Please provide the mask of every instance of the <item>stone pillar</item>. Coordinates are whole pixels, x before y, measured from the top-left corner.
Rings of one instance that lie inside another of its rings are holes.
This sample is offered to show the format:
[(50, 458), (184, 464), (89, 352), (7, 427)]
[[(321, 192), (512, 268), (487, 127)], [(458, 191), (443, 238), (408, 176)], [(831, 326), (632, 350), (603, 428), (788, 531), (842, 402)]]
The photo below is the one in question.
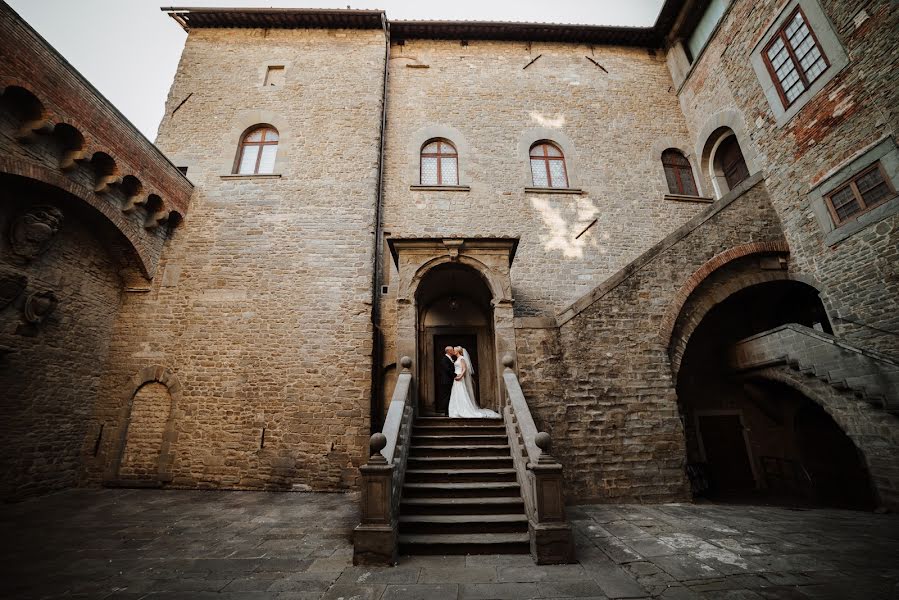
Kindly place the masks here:
[(529, 463), (528, 468), (533, 475), (533, 479), (536, 520), (529, 523), (529, 530), (531, 541), (531, 554), (537, 564), (557, 564), (574, 562), (574, 547), (571, 529), (565, 518), (562, 484), (562, 466), (550, 455), (551, 437), (545, 432), (540, 432), (535, 437), (535, 442), (541, 453), (537, 463)]
[(370, 447), (371, 453), (368, 463), (360, 467), (361, 479), (361, 521), (354, 531), (354, 550), (353, 561), (354, 565), (391, 565), (397, 563), (397, 525), (393, 516), (392, 503), (393, 465), (389, 464), (380, 452), (386, 446), (387, 440), (382, 432), (371, 435)]

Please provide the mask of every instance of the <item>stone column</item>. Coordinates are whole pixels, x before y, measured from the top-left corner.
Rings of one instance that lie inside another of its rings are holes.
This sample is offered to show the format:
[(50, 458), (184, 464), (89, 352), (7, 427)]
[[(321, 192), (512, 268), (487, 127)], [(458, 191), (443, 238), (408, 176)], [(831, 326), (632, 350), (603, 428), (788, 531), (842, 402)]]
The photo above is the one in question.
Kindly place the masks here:
[(354, 531), (354, 550), (353, 561), (354, 565), (391, 565), (397, 563), (397, 528), (392, 509), (392, 487), (394, 467), (388, 463), (381, 452), (388, 441), (382, 432), (371, 435), (370, 447), (371, 453), (368, 463), (360, 467), (361, 479), (361, 521)]

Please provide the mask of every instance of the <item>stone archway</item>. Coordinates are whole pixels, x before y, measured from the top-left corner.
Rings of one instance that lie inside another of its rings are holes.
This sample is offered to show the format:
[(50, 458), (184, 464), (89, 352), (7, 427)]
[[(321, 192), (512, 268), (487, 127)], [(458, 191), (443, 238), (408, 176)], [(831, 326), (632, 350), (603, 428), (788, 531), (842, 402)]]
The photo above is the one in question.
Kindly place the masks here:
[[(389, 239), (388, 243), (398, 271), (395, 343), (397, 361), (403, 356), (415, 357), (416, 398), (425, 410), (433, 406), (433, 366), (426, 362), (431, 360), (435, 335), (457, 334), (474, 336), (478, 351), (480, 394), (488, 404), (482, 406), (498, 409), (503, 397), (501, 357), (516, 350), (510, 270), (518, 239), (496, 239)], [(450, 305), (452, 296), (456, 298), (456, 310)], [(459, 279), (454, 285), (450, 278), (454, 273)], [(460, 315), (454, 325), (453, 311)]]
[[(133, 376), (128, 384), (118, 421), (118, 431), (112, 460), (107, 471), (106, 484), (141, 481), (160, 485), (172, 479), (173, 456), (171, 447), (175, 439), (176, 410), (181, 400), (182, 388), (177, 376), (168, 368), (158, 365), (144, 368)], [(147, 400), (149, 412), (155, 407), (164, 412), (164, 416), (157, 414), (147, 414), (143, 424), (159, 428), (159, 440), (154, 439), (153, 432), (136, 432), (132, 428), (135, 415), (134, 406), (138, 400)], [(138, 457), (127, 456), (129, 441), (144, 446), (136, 453)], [(147, 447), (151, 445), (156, 464), (153, 470), (145, 459)], [(169, 405), (165, 405), (163, 394), (167, 397)]]
[(425, 414), (435, 413), (438, 392), (434, 375), (443, 350), (447, 346), (463, 346), (469, 351), (475, 371), (474, 383), (479, 405), (500, 411), (493, 382), (496, 377), (494, 366), (496, 362), (493, 329), (492, 293), (478, 271), (465, 264), (451, 262), (441, 264), (429, 270), (416, 287), (415, 301), (417, 321), (419, 378), (419, 406)]

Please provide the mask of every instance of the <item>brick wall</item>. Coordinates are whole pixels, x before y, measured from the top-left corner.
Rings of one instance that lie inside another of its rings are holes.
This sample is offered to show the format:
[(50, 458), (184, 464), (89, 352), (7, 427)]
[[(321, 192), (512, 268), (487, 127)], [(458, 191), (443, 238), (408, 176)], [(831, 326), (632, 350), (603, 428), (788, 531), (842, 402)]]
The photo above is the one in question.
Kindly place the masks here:
[[(91, 417), (114, 320), (119, 306), (122, 283), (118, 273), (122, 266), (111, 247), (103, 242), (103, 235), (110, 237), (109, 226), (83, 209), (78, 200), (50, 187), (7, 176), (0, 176), (0, 273), (6, 297), (8, 277), (19, 276), (27, 278), (26, 288), (9, 303), (0, 304), (0, 345), (5, 349), (0, 359), (0, 424), (0, 472), (2, 476), (1, 499), (10, 500), (69, 486), (77, 483), (84, 439), (94, 441), (100, 432)], [(12, 252), (10, 237), (16, 219), (34, 205), (58, 207), (64, 215), (60, 228), (44, 252), (27, 261)], [(26, 305), (32, 293), (54, 292), (59, 304), (41, 323), (33, 324), (26, 319)]]
[(157, 476), (164, 432), (171, 408), (171, 397), (166, 386), (160, 383), (153, 382), (142, 386), (135, 395), (130, 413), (128, 432), (118, 475), (123, 479), (132, 478), (153, 479)]
[(734, 247), (749, 243), (767, 243), (772, 249), (783, 246), (779, 220), (769, 204), (766, 188), (757, 178), (710, 207), (560, 315), (560, 338), (565, 370), (560, 386), (563, 391), (562, 404), (528, 398), (543, 424), (551, 424), (556, 455), (564, 465), (568, 500), (633, 501), (677, 500), (688, 497), (684, 468), (685, 454), (684, 441), (667, 349), (670, 340), (661, 335), (667, 311), (675, 304), (681, 285), (706, 263)]
[[(850, 59), (850, 63), (782, 127), (778, 126), (748, 57), (782, 3), (775, 0), (737, 0), (678, 94), (694, 145), (701, 145), (703, 129), (720, 111), (737, 110), (748, 134), (740, 142), (745, 152), (756, 155), (791, 250), (792, 270), (815, 278), (838, 335), (870, 348), (897, 355), (896, 337), (834, 319), (838, 315), (884, 330), (899, 331), (899, 313), (894, 302), (899, 295), (899, 217), (894, 215), (831, 247), (823, 243), (824, 232), (815, 218), (806, 193), (828, 173), (888, 133), (895, 136), (899, 122), (899, 85), (894, 67), (896, 59), (895, 31), (899, 28), (899, 14), (888, 0), (857, 3), (826, 0), (821, 3)], [(853, 19), (862, 7), (870, 18), (857, 28)]]
[[(384, 42), (381, 31), (303, 30), (197, 30), (189, 35), (161, 126), (157, 144), (179, 165), (185, 165), (196, 188), (189, 216), (167, 243), (159, 274), (144, 292), (127, 294), (117, 322), (96, 419), (116, 428), (133, 374), (154, 363), (169, 367), (182, 383), (171, 450), (172, 486), (285, 489), (295, 486), (326, 490), (351, 487), (368, 450), (371, 337), (370, 314), (373, 232)], [(241, 132), (257, 122), (273, 124), (281, 133), (275, 178), (222, 178), (231, 172)], [(112, 440), (88, 466), (88, 479), (97, 480), (117, 454)], [(262, 87), (268, 64), (285, 65), (285, 84), (280, 87)], [(337, 64), (334, 56), (353, 57)]]

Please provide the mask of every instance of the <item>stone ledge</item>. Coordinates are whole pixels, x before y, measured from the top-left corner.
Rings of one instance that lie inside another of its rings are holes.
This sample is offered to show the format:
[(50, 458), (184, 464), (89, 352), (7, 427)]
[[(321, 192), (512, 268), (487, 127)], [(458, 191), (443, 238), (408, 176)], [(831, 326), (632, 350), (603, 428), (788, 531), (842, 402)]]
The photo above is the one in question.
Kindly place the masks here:
[(564, 325), (663, 253), (697, 229), (755, 186), (764, 181), (764, 173), (759, 171), (744, 180), (735, 188), (710, 205), (706, 209), (660, 241), (599, 285), (590, 292), (574, 302), (556, 316), (560, 327)]
[(701, 203), (710, 204), (714, 202), (714, 198), (699, 196), (665, 193), (662, 198), (667, 201), (685, 202), (692, 203)]
[(525, 187), (524, 189), (525, 193), (557, 194), (581, 195), (585, 193), (581, 188), (559, 188), (537, 187)]
[(456, 186), (443, 186), (421, 185), (416, 185), (414, 184), (409, 186), (411, 191), (436, 191), (459, 192), (466, 192), (470, 191), (470, 186), (454, 185)]
[(224, 174), (219, 177), (225, 180), (234, 180), (275, 179), (279, 179), (283, 176), (280, 174)]

